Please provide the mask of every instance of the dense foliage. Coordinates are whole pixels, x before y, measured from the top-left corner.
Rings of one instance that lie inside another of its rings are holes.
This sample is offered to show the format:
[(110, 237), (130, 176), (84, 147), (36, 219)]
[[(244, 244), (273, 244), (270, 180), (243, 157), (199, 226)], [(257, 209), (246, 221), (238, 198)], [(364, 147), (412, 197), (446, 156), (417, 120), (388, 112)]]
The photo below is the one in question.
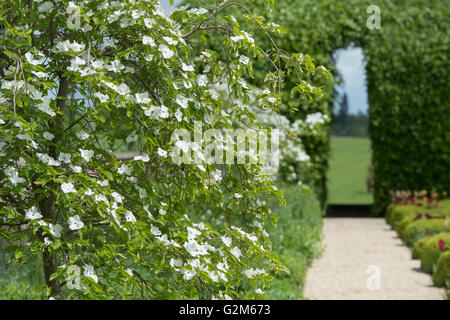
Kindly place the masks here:
[[(365, 55), (370, 109), (370, 134), (372, 141), (375, 182), (374, 191), (376, 212), (382, 212), (389, 203), (388, 190), (406, 189), (415, 190), (436, 188), (442, 190), (450, 190), (450, 176), (447, 171), (450, 164), (450, 117), (446, 116), (450, 113), (450, 87), (449, 38), (447, 34), (450, 27), (448, 1), (442, 0), (421, 1), (365, 0), (295, 0), (291, 1), (278, 1), (274, 9), (264, 14), (267, 23), (281, 23), (290, 32), (286, 35), (274, 35), (278, 48), (292, 52), (305, 52), (313, 56), (317, 64), (333, 69), (333, 50), (351, 45), (362, 47)], [(313, 161), (318, 171), (315, 184), (322, 200), (325, 201), (325, 172), (327, 167), (328, 141), (325, 135), (305, 139), (306, 151), (313, 154)], [(297, 107), (300, 111), (290, 117), (303, 118), (312, 110), (319, 110), (324, 113), (331, 113), (333, 97), (332, 82), (325, 86), (325, 98), (319, 101), (297, 98), (288, 94), (291, 87), (288, 76), (283, 102)], [(366, 10), (373, 4), (380, 8), (380, 29), (369, 29), (366, 24), (374, 12)], [(264, 76), (260, 76), (266, 69), (255, 69), (256, 83), (263, 83)], [(264, 7), (263, 0), (247, 1), (254, 7)], [(198, 3), (214, 3), (214, 0), (198, 1)]]
[[(0, 24), (2, 28), (0, 62), (1, 66), (0, 107), (0, 201), (1, 237), (9, 242), (5, 251), (11, 254), (12, 262), (24, 264), (41, 256), (47, 296), (54, 298), (242, 298), (263, 297), (263, 289), (273, 277), (269, 274), (285, 269), (272, 252), (269, 236), (264, 227), (267, 220), (276, 220), (266, 201), (275, 197), (284, 205), (284, 198), (266, 172), (264, 154), (253, 154), (254, 150), (241, 150), (233, 137), (217, 135), (213, 145), (224, 147), (233, 156), (230, 162), (216, 162), (206, 148), (212, 144), (195, 129), (201, 124), (203, 129), (233, 129), (233, 123), (245, 117), (247, 127), (258, 129), (268, 128), (255, 119), (254, 112), (278, 111), (284, 73), (297, 73), (297, 94), (312, 95), (307, 79), (330, 75), (324, 67), (316, 68), (309, 60), (307, 70), (298, 55), (278, 50), (275, 44), (261, 48), (252, 35), (239, 26), (238, 19), (258, 25), (258, 31), (266, 36), (282, 27), (264, 23), (247, 8), (247, 15), (240, 17), (227, 16), (228, 22), (224, 27), (231, 31), (221, 35), (221, 49), (215, 52), (204, 34), (221, 32), (215, 23), (231, 5), (246, 8), (241, 4), (225, 2), (211, 9), (197, 8), (176, 11), (169, 17), (164, 14), (156, 0), (109, 1), (105, 0), (24, 2), (12, 0), (1, 2)], [(244, 75), (251, 76), (254, 57), (264, 57), (264, 63), (277, 67), (267, 75), (267, 82), (258, 88), (251, 112), (245, 105), (250, 99), (250, 90)], [(115, 152), (125, 143), (134, 142), (140, 154), (127, 162), (118, 162)], [(225, 85), (233, 101), (225, 111), (223, 97), (214, 87)], [(209, 213), (222, 219), (220, 225), (203, 217)], [(235, 160), (236, 156), (252, 159), (244, 163)], [(200, 53), (191, 49), (199, 44), (204, 48)]]
[[(269, 205), (278, 219), (276, 228), (268, 222), (267, 229), (275, 253), (279, 258), (281, 263), (287, 267), (285, 271), (277, 273), (271, 272), (274, 279), (264, 291), (265, 295), (268, 299), (301, 299), (307, 269), (312, 260), (321, 252), (319, 245), (322, 224), (320, 205), (311, 188), (304, 185), (284, 185), (280, 189), (286, 199), (287, 206), (281, 208), (276, 200), (270, 201)], [(42, 274), (35, 271), (42, 268), (42, 259), (38, 258), (30, 261), (23, 266), (7, 263), (14, 253), (4, 253), (0, 262), (0, 299), (41, 299), (46, 297), (45, 290), (45, 281)], [(210, 216), (201, 215), (200, 219), (211, 221), (215, 220)], [(245, 287), (250, 292), (254, 290), (250, 287)], [(120, 291), (120, 284), (116, 288)], [(224, 222), (219, 218), (219, 223)]]
[(279, 219), (275, 228), (271, 226), (267, 228), (275, 253), (282, 263), (287, 267), (289, 272), (281, 272), (273, 277), (274, 279), (266, 291), (268, 299), (304, 299), (302, 293), (304, 288), (307, 270), (311, 262), (321, 254), (322, 249), (320, 245), (322, 226), (322, 210), (319, 202), (313, 190), (309, 187), (303, 184), (280, 187), (280, 189), (286, 199), (287, 206), (283, 207), (276, 206), (274, 202), (270, 205)]

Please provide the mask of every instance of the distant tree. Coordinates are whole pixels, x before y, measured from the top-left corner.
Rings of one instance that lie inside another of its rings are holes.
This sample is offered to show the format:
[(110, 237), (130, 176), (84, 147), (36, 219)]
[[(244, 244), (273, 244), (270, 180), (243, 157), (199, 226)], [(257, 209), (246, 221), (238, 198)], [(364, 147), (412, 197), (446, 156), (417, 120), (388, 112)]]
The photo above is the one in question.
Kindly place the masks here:
[(340, 103), (340, 107), (338, 115), (338, 122), (341, 129), (341, 134), (345, 134), (347, 130), (347, 126), (348, 106), (348, 100), (347, 95), (345, 92)]

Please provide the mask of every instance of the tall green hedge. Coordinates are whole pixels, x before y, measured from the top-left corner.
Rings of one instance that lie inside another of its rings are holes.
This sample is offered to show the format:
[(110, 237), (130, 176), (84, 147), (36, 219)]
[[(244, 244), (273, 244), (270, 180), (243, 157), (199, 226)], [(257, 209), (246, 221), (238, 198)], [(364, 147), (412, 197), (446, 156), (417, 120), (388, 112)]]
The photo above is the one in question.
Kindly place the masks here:
[[(284, 26), (288, 31), (288, 35), (272, 34), (278, 46), (286, 51), (308, 53), (316, 63), (333, 70), (333, 51), (351, 45), (362, 47), (366, 58), (367, 85), (370, 108), (370, 134), (372, 141), (375, 188), (375, 210), (379, 213), (383, 211), (389, 202), (388, 190), (393, 189), (450, 189), (450, 100), (450, 64), (448, 59), (450, 48), (448, 33), (450, 29), (450, 7), (447, 0), (410, 0), (406, 2), (397, 0), (307, 0), (275, 1), (275, 9), (270, 12), (264, 11), (265, 0), (240, 1), (251, 8), (260, 7), (259, 13), (267, 19)], [(313, 154), (317, 172), (316, 187), (323, 203), (326, 196), (326, 185), (323, 178), (327, 169), (328, 139), (308, 141), (308, 148)], [(301, 101), (291, 97), (283, 102), (300, 107), (293, 117), (300, 118), (313, 110), (323, 110), (331, 113), (334, 95), (332, 82), (324, 86), (327, 95), (321, 100)], [(369, 29), (366, 24), (369, 14), (366, 9), (371, 5), (378, 5), (381, 11), (381, 29)], [(199, 0), (190, 6), (214, 7), (222, 1), (210, 0)], [(262, 79), (256, 69), (254, 83), (261, 83)], [(230, 8), (230, 13), (236, 15), (243, 12), (239, 9)], [(335, 79), (339, 81), (339, 75), (335, 73)], [(286, 92), (290, 90), (288, 81)], [(265, 42), (266, 38), (256, 39)]]

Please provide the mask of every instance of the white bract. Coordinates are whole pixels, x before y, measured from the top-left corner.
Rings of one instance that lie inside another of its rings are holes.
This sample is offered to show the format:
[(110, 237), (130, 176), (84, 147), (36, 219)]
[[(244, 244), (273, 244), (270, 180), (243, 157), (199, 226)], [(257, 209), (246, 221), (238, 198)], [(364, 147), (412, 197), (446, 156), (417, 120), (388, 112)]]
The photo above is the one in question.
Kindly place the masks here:
[(81, 220), (79, 216), (80, 215), (74, 215), (76, 216), (69, 217), (69, 228), (72, 230), (78, 230), (84, 227), (84, 223)]
[(86, 264), (84, 266), (84, 270), (83, 274), (84, 276), (92, 279), (97, 283), (98, 283), (98, 277), (95, 273), (94, 267), (92, 265)]
[(63, 192), (64, 193), (75, 193), (77, 192), (72, 183), (70, 182), (66, 183), (64, 183), (61, 185), (61, 189)]
[(169, 59), (173, 57), (174, 53), (167, 45), (160, 45), (159, 47), (159, 51), (160, 51), (164, 59)]
[(66, 153), (62, 153), (62, 151), (57, 159), (65, 163), (70, 163), (71, 159), (71, 154)]
[(94, 152), (95, 151), (91, 150), (80, 149), (79, 151), (82, 158), (87, 162), (89, 162), (91, 157), (93, 157), (94, 153)]
[(62, 226), (58, 224), (52, 225), (54, 224), (49, 224), (48, 227), (50, 232), (54, 237), (59, 238), (61, 237), (62, 227)]
[(43, 217), (39, 211), (36, 206), (34, 206), (32, 207), (26, 211), (26, 215), (25, 218), (31, 220), (39, 219)]

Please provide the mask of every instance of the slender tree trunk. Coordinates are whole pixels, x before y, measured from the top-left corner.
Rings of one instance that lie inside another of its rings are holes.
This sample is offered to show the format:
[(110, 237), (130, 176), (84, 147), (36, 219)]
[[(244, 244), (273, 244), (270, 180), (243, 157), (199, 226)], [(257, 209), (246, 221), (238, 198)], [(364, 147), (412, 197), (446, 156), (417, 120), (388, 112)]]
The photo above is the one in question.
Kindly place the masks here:
[(56, 257), (54, 254), (50, 254), (47, 248), (45, 248), (42, 256), (43, 260), (44, 273), (45, 279), (47, 285), (51, 290), (51, 296), (59, 296), (61, 293), (61, 287), (59, 281), (56, 279), (50, 280), (50, 276), (54, 273), (58, 271), (58, 267), (56, 259)]
[[(69, 83), (67, 78), (61, 77), (59, 79), (59, 86), (56, 101), (57, 109), (62, 112), (49, 121), (49, 129), (55, 136), (54, 143), (49, 150), (49, 155), (56, 160), (58, 156), (56, 146), (61, 138), (63, 129), (63, 117), (64, 115), (63, 110), (65, 107), (65, 99), (68, 95)], [(56, 253), (50, 253), (47, 248), (45, 248), (42, 255), (45, 280), (47, 285), (51, 290), (51, 296), (59, 296), (61, 293), (61, 287), (60, 283), (57, 279), (49, 280), (52, 274), (58, 271), (58, 265)], [(55, 206), (56, 196), (52, 193), (46, 198), (41, 200), (39, 204), (40, 209), (44, 217), (51, 221), (51, 223), (56, 224), (57, 222), (57, 211)], [(57, 189), (59, 186), (54, 182), (52, 181), (48, 183), (52, 189)]]

